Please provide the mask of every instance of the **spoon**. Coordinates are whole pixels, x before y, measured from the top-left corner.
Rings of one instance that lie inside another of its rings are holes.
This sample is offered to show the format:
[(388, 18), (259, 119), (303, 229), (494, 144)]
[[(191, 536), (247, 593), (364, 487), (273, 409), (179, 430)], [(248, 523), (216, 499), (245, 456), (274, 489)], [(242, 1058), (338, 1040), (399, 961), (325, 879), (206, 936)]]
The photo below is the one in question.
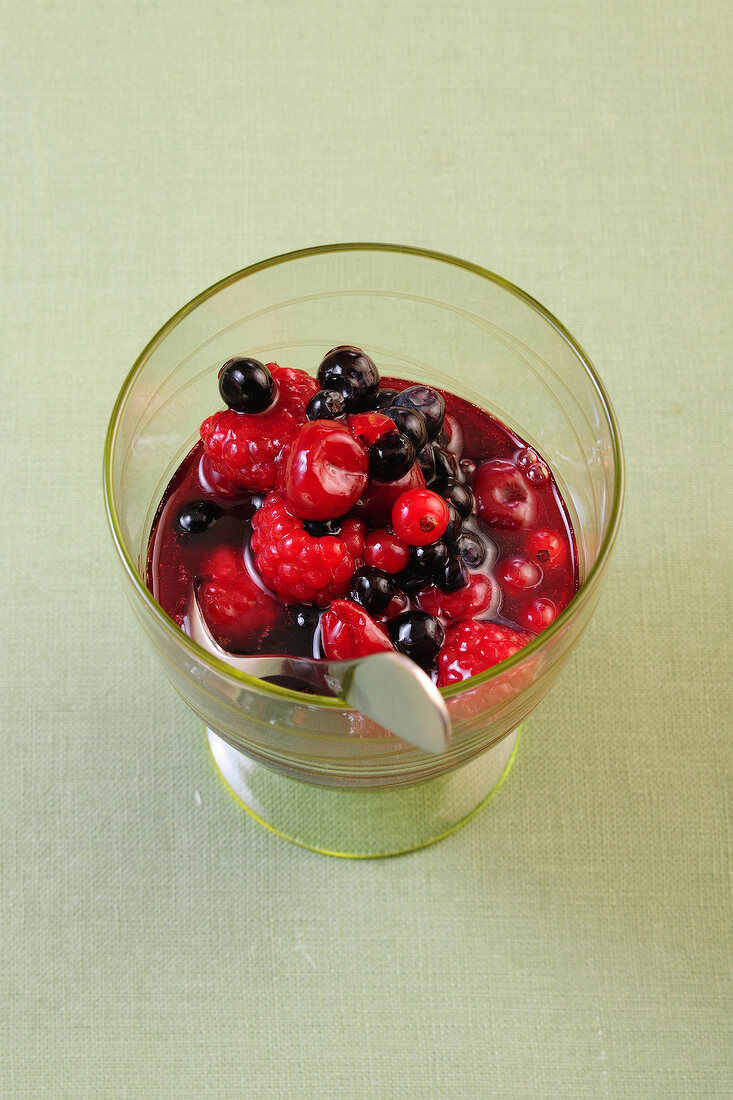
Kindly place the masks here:
[(280, 656), (242, 656), (230, 654), (215, 642), (206, 623), (194, 587), (188, 608), (187, 631), (194, 642), (233, 668), (253, 677), (285, 681), (289, 687), (293, 679), (305, 684), (322, 694), (333, 695), (410, 744), (430, 752), (439, 753), (447, 748), (451, 733), (451, 722), (446, 704), (433, 682), (411, 659), (395, 652), (381, 652), (355, 660), (332, 661)]

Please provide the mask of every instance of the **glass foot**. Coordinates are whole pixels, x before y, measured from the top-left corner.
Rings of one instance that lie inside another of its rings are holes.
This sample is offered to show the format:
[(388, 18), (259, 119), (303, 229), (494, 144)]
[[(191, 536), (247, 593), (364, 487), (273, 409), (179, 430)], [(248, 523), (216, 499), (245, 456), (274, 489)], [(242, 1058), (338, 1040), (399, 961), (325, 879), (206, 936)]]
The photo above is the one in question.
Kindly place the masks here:
[(439, 841), (468, 822), (488, 801), (501, 785), (516, 755), (520, 729), (516, 730), (475, 760), (444, 775), (407, 788), (358, 790), (319, 787), (289, 778), (253, 762), (209, 730), (207, 734), (212, 758), (227, 787), (247, 812), (266, 828), (297, 845), (328, 855), (349, 858), (376, 858), (406, 853)]

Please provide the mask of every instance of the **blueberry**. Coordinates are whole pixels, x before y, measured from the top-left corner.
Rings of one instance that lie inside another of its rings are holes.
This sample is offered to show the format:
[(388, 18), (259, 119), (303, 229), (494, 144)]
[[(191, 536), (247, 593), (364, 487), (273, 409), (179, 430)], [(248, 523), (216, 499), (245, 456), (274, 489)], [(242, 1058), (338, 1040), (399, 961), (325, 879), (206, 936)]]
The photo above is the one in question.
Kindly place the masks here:
[(222, 398), (229, 408), (240, 413), (253, 413), (262, 412), (270, 406), (275, 395), (275, 384), (269, 369), (258, 360), (247, 358), (233, 358), (226, 362), (219, 371), (219, 391)]
[(471, 532), (463, 531), (459, 536), (453, 545), (453, 549), (456, 555), (460, 557), (469, 567), (476, 568), (482, 564), (485, 560), (487, 555), (487, 550), (485, 545), (480, 538)]
[(394, 421), (399, 431), (409, 439), (415, 448), (416, 452), (420, 452), (425, 446), (427, 442), (427, 427), (425, 418), (421, 412), (417, 409), (405, 407), (394, 406), (383, 410), (385, 415)]
[(380, 388), (370, 403), (369, 407), (371, 411), (382, 411), (392, 406), (395, 397), (398, 391), (388, 388)]
[(399, 393), (394, 400), (394, 406), (416, 408), (425, 416), (428, 435), (428, 439), (432, 440), (436, 439), (443, 425), (445, 413), (445, 402), (442, 396), (432, 389), (421, 385), (415, 385), (407, 388)]
[(222, 513), (220, 508), (213, 501), (204, 500), (202, 501), (193, 501), (187, 504), (182, 508), (177, 517), (178, 526), (185, 534), (192, 535), (202, 534), (213, 526)]
[(376, 442), (369, 448), (369, 475), (385, 482), (395, 482), (407, 474), (415, 461), (415, 448), (407, 437), (398, 432), (392, 432)]
[(435, 666), (437, 656), (444, 641), (445, 635), (444, 628), (436, 617), (421, 611), (408, 611), (389, 621), (389, 631), (391, 639), (397, 650), (411, 658), (424, 669), (429, 669)]
[(449, 552), (445, 543), (442, 539), (424, 546), (411, 548), (410, 564), (413, 568), (422, 572), (423, 576), (434, 576), (442, 573), (449, 559)]
[(335, 536), (339, 534), (341, 529), (341, 518), (336, 519), (304, 521), (304, 527), (307, 532), (315, 537), (322, 537), (328, 535)]
[(443, 537), (447, 543), (454, 543), (462, 531), (463, 520), (458, 510), (451, 500), (448, 501), (449, 519), (449, 523), (443, 535)]
[(467, 486), (456, 481), (450, 480), (446, 484), (441, 495), (448, 501), (453, 503), (460, 515), (464, 518), (471, 514), (474, 508), (475, 500), (472, 490)]
[(335, 390), (321, 390), (312, 397), (306, 409), (307, 420), (330, 419), (336, 419), (345, 414), (346, 410), (346, 401), (343, 394)]
[(466, 564), (458, 557), (451, 557), (438, 581), (438, 586), (445, 591), (450, 592), (457, 591), (467, 586), (469, 582), (469, 574)]
[(320, 364), (317, 374), (318, 379), (324, 389), (340, 389), (343, 382), (348, 381), (354, 389), (350, 402), (351, 406), (355, 411), (367, 407), (378, 391), (379, 383), (379, 373), (372, 359), (359, 348), (351, 346), (339, 346), (328, 352)]
[(392, 579), (389, 574), (374, 567), (365, 566), (358, 569), (354, 574), (351, 590), (351, 598), (361, 604), (369, 614), (377, 614), (384, 610), (391, 601), (394, 593), (394, 587)]

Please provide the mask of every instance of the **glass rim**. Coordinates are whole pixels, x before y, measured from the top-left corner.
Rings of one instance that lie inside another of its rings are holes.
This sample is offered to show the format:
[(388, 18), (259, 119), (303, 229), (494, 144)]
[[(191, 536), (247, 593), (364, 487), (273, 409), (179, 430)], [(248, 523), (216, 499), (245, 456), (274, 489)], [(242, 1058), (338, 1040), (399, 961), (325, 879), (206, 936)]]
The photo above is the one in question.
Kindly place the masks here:
[(622, 442), (615, 412), (604, 385), (586, 352), (569, 331), (547, 308), (512, 282), (481, 266), (444, 253), (415, 246), (373, 242), (352, 242), (316, 246), (287, 252), (250, 265), (219, 280), (194, 297), (165, 322), (140, 352), (122, 385), (112, 410), (104, 444), (103, 481), (105, 509), (115, 547), (135, 593), (145, 608), (172, 638), (195, 658), (230, 680), (235, 686), (253, 689), (278, 698), (312, 706), (348, 711), (354, 709), (338, 698), (308, 694), (273, 684), (235, 669), (194, 642), (167, 614), (155, 599), (137, 570), (122, 533), (112, 482), (112, 457), (121, 415), (136, 379), (153, 352), (180, 323), (201, 304), (225, 288), (259, 272), (291, 261), (329, 253), (366, 251), (405, 254), (442, 263), (470, 272), (500, 287), (529, 306), (554, 328), (579, 359), (597, 393), (612, 439), (614, 466), (614, 492), (607, 529), (591, 568), (578, 590), (557, 618), (531, 642), (509, 658), (465, 680), (439, 689), (442, 696), (448, 700), (490, 682), (535, 656), (578, 613), (595, 586), (609, 556), (618, 532), (624, 498), (624, 462)]

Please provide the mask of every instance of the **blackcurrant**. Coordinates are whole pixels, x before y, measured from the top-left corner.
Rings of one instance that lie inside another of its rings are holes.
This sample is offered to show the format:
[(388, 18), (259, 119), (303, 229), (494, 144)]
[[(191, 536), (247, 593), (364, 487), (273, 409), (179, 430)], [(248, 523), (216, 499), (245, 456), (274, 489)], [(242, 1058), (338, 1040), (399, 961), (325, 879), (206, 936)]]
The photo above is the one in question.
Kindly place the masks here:
[(399, 393), (394, 400), (394, 406), (413, 408), (418, 409), (424, 416), (427, 428), (428, 439), (433, 440), (437, 438), (443, 425), (445, 414), (445, 402), (442, 396), (428, 386), (416, 385), (407, 388)]
[(463, 520), (458, 510), (451, 500), (448, 500), (449, 519), (448, 526), (445, 531), (443, 537), (447, 542), (452, 544), (459, 536), (462, 530)]
[(471, 481), (475, 475), (477, 467), (475, 462), (472, 459), (463, 457), (465, 458), (460, 459), (459, 464), (460, 469), (466, 481)]
[(457, 481), (450, 480), (446, 484), (441, 495), (447, 500), (453, 503), (461, 516), (465, 518), (473, 511), (475, 500), (472, 490), (467, 486)]
[(372, 359), (359, 348), (351, 346), (339, 346), (328, 352), (320, 364), (317, 374), (318, 379), (324, 389), (341, 389), (342, 381), (348, 381), (353, 388), (353, 396), (350, 400), (351, 407), (355, 410), (366, 408), (377, 392), (379, 385), (379, 373)]
[(392, 432), (373, 444), (369, 450), (369, 476), (385, 482), (395, 482), (407, 474), (415, 461), (415, 448), (407, 437), (398, 432)]
[(397, 650), (411, 658), (424, 669), (429, 669), (435, 666), (437, 656), (444, 641), (445, 635), (444, 629), (439, 620), (428, 613), (416, 610), (406, 612), (389, 621), (389, 631), (391, 639)]
[(476, 568), (482, 564), (485, 560), (487, 555), (487, 548), (481, 539), (472, 532), (463, 531), (454, 543), (453, 548), (454, 553), (458, 556), (471, 568)]
[(399, 431), (409, 439), (415, 448), (416, 452), (420, 452), (427, 442), (427, 427), (425, 418), (419, 409), (397, 406), (393, 406), (383, 410), (385, 415), (394, 421)]
[(399, 585), (402, 590), (409, 593), (416, 592), (425, 587), (429, 581), (429, 577), (423, 568), (411, 564), (398, 575), (396, 579)]
[(202, 534), (213, 526), (222, 513), (220, 508), (213, 501), (204, 500), (190, 502), (183, 507), (177, 517), (178, 526), (186, 534), (191, 535)]
[(467, 586), (469, 582), (469, 573), (466, 564), (458, 557), (451, 557), (444, 569), (442, 576), (438, 580), (438, 586), (445, 591), (450, 592), (457, 591)]
[(435, 475), (435, 462), (433, 446), (429, 444), (421, 449), (417, 456), (417, 461), (424, 474), (427, 484), (430, 484)]
[(370, 402), (368, 407), (372, 411), (383, 411), (391, 407), (398, 391), (388, 388), (380, 388)]
[(275, 395), (275, 384), (269, 369), (258, 360), (247, 358), (233, 358), (226, 362), (220, 370), (218, 378), (220, 395), (229, 408), (240, 413), (256, 413), (264, 411), (271, 405)]
[(434, 444), (432, 448), (435, 467), (432, 479), (431, 487), (441, 492), (449, 481), (463, 482), (464, 477), (457, 460), (453, 454), (441, 448)]
[(392, 579), (387, 573), (374, 567), (365, 566), (360, 568), (355, 572), (352, 580), (351, 595), (353, 599), (359, 603), (371, 614), (377, 614), (384, 610), (391, 601), (394, 593), (394, 587)]
[[(320, 609), (307, 605), (296, 605), (288, 608), (285, 617), (283, 625), (283, 637), (276, 640), (281, 642), (275, 648), (294, 656), (312, 657), (314, 649), (314, 636), (319, 626), (320, 620)], [(271, 645), (273, 639), (269, 639)]]
[(339, 534), (341, 529), (341, 518), (336, 519), (304, 521), (304, 527), (307, 532), (315, 537), (322, 537), (328, 535), (335, 536)]
[(329, 419), (337, 419), (346, 413), (346, 400), (342, 393), (335, 390), (321, 390), (313, 396), (307, 406), (306, 413), (308, 420)]
[(441, 574), (448, 562), (449, 552), (445, 543), (442, 539), (424, 546), (412, 547), (411, 552), (410, 563), (414, 569), (422, 571), (423, 576), (433, 576)]
[(324, 392), (333, 392), (341, 396), (344, 401), (347, 411), (356, 411), (356, 391), (354, 385), (349, 379), (335, 377), (327, 382), (324, 386)]

